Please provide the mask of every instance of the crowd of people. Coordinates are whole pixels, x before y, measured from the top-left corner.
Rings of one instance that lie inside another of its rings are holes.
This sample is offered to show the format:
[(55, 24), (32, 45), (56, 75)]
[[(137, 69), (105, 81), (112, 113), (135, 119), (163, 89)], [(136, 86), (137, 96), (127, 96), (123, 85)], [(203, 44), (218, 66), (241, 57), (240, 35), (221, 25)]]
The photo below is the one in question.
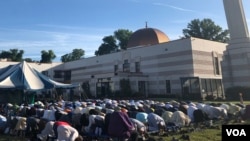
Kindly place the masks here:
[(152, 100), (123, 100), (101, 99), (89, 99), (81, 101), (77, 100), (73, 101), (65, 101), (62, 99), (58, 99), (60, 100), (47, 102), (43, 101), (37, 101), (33, 104), (20, 104), (20, 105), (8, 103), (0, 105), (0, 132), (3, 134), (9, 134), (23, 136), (32, 140), (39, 140), (44, 141), (48, 140), (69, 141), (80, 141), (96, 139), (108, 140), (129, 141), (147, 140), (149, 133), (166, 131), (180, 129), (193, 123), (198, 125), (200, 123), (211, 123), (212, 120), (224, 119), (222, 120), (233, 119), (240, 121), (250, 119), (250, 105), (245, 105), (242, 103), (232, 104), (234, 103), (221, 103), (217, 104), (209, 103), (185, 101), (178, 101), (172, 100), (167, 102), (163, 102)]

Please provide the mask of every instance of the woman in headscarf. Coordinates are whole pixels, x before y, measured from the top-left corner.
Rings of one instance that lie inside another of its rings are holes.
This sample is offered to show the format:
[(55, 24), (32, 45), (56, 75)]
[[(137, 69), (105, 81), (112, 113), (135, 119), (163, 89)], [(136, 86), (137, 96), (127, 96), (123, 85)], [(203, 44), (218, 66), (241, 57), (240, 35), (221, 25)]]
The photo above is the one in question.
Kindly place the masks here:
[(127, 113), (121, 111), (121, 108), (117, 107), (115, 107), (114, 111), (110, 116), (108, 130), (108, 134), (113, 137), (118, 138), (122, 140), (126, 140), (126, 139), (130, 138), (132, 131), (136, 130), (135, 129), (133, 123), (131, 122)]

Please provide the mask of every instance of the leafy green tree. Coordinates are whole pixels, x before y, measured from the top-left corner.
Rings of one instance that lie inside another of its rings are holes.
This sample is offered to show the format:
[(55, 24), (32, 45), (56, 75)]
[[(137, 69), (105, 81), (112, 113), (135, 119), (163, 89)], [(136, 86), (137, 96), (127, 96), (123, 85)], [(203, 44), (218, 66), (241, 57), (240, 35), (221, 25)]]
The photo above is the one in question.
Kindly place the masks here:
[(7, 58), (5, 59), (10, 59), (11, 58), (11, 54), (10, 51), (2, 51), (0, 55), (0, 58), (4, 59)]
[(118, 30), (114, 32), (114, 35), (117, 40), (118, 40), (118, 45), (120, 49), (122, 49), (126, 50), (128, 42), (128, 41), (130, 37), (133, 33), (133, 32), (126, 29), (118, 29)]
[(25, 58), (24, 61), (29, 62), (37, 62), (38, 63), (40, 61), (33, 60), (30, 58)]
[(8, 51), (2, 51), (0, 54), (0, 58), (7, 58), (7, 59), (12, 61), (21, 62), (23, 60), (22, 56), (23, 58), (24, 51), (22, 50), (15, 49), (11, 49)]
[(97, 55), (97, 56), (111, 53), (113, 51), (117, 51), (118, 47), (116, 44), (116, 40), (115, 40), (114, 36), (110, 35), (111, 36), (107, 36), (103, 38), (103, 42), (100, 46), (98, 50), (99, 51), (95, 51), (95, 55)]
[(61, 61), (63, 62), (67, 62), (77, 60), (79, 60), (83, 55), (84, 57), (85, 51), (81, 49), (73, 49), (72, 53), (66, 54), (62, 56), (61, 57)]
[(204, 19), (200, 21), (199, 19), (193, 19), (188, 25), (186, 29), (183, 29), (183, 33), (184, 37), (188, 38), (189, 37), (195, 37), (209, 40), (221, 42), (227, 42), (229, 39), (229, 34), (228, 30), (223, 30), (220, 26), (216, 25), (215, 24), (211, 19)]
[(52, 60), (56, 58), (56, 56), (52, 50), (47, 50), (49, 51), (42, 50), (41, 53), (41, 58), (40, 63), (52, 63)]
[(108, 54), (110, 53), (120, 51), (118, 50), (122, 49), (126, 50), (127, 44), (129, 39), (133, 32), (126, 29), (119, 29), (114, 32), (114, 35), (106, 36), (102, 39), (103, 41), (103, 42), (99, 47), (97, 51), (95, 51), (95, 55), (101, 55)]
[(70, 52), (69, 54), (65, 54), (62, 56), (61, 57), (61, 61), (64, 62), (69, 62), (71, 60), (71, 56), (72, 56)]

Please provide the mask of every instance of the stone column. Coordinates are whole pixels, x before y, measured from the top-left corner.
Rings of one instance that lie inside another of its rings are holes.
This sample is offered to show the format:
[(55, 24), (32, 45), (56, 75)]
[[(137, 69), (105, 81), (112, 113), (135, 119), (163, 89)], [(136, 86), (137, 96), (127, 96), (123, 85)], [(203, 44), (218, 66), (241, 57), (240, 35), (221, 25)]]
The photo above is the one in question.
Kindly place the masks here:
[(227, 21), (228, 26), (230, 34), (230, 43), (244, 42), (249, 41), (249, 33), (247, 24), (243, 7), (242, 0), (223, 0), (224, 7)]
[(229, 30), (230, 34), (230, 40), (227, 47), (226, 51), (223, 53), (222, 70), (223, 81), (224, 89), (235, 86), (250, 86), (250, 41), (248, 28), (247, 24), (243, 7), (242, 0), (223, 0), (226, 17)]

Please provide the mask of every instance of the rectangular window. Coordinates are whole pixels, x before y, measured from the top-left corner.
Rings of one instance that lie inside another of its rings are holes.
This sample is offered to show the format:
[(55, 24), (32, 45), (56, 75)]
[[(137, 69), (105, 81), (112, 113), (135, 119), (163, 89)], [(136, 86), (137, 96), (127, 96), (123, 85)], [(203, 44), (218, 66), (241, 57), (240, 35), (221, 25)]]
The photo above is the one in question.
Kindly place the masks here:
[(48, 71), (42, 71), (42, 74), (49, 77)]
[(144, 95), (146, 92), (146, 82), (144, 81), (138, 81), (138, 91), (139, 93)]
[(206, 79), (201, 79), (201, 89), (203, 93), (207, 92), (207, 83)]
[(199, 93), (200, 92), (200, 88), (199, 79), (197, 78), (190, 78), (190, 84), (191, 92), (194, 93)]
[(64, 81), (70, 81), (71, 79), (71, 71), (64, 71)]
[(213, 95), (219, 97), (223, 97), (223, 93), (222, 80), (220, 79), (201, 79), (201, 86), (202, 84), (201, 89), (203, 94), (209, 95)]
[(216, 79), (216, 83), (217, 87), (216, 85), (218, 93), (218, 97), (223, 97), (223, 93), (222, 82), (220, 79)]
[(62, 78), (63, 76), (62, 72), (63, 74), (63, 72), (59, 70), (55, 70), (54, 73), (54, 78)]
[(209, 94), (213, 93), (212, 92), (211, 79), (208, 79), (206, 80), (207, 92)]
[(214, 60), (214, 71), (215, 75), (220, 75), (220, 65), (219, 58), (218, 57), (214, 57), (213, 62)]
[(130, 63), (128, 63), (128, 60), (124, 60), (123, 68), (123, 72), (130, 72)]
[(135, 72), (138, 72), (136, 73), (140, 72), (140, 62), (135, 62)]
[(196, 94), (200, 92), (200, 88), (199, 79), (198, 77), (188, 77), (184, 78), (181, 78), (181, 82), (184, 95), (185, 94)]
[(114, 65), (114, 72), (117, 72), (118, 70), (118, 65)]
[(215, 73), (216, 75), (220, 75), (220, 67), (219, 64), (220, 66), (219, 62), (219, 58), (218, 57), (214, 57), (214, 63)]
[(220, 60), (219, 61), (220, 57), (219, 59), (219, 53), (217, 52), (212, 52), (212, 57), (214, 70), (214, 74), (217, 75), (221, 75)]
[(167, 94), (171, 94), (171, 85), (170, 80), (166, 80), (166, 92)]

